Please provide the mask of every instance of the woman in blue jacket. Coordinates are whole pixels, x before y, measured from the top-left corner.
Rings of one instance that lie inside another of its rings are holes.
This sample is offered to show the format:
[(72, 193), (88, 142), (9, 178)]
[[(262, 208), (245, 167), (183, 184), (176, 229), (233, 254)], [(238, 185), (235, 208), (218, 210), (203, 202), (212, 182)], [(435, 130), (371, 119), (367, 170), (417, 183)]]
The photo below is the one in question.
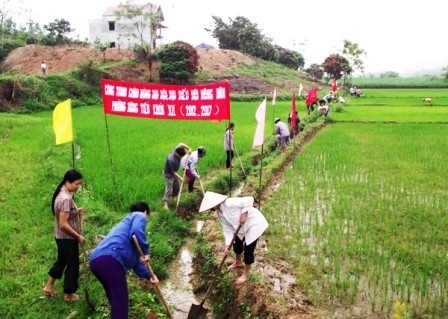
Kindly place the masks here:
[[(100, 281), (104, 288), (111, 307), (111, 319), (119, 319), (128, 318), (128, 290), (126, 278), (127, 271), (131, 269), (140, 277), (148, 279), (151, 283), (155, 285), (159, 283), (158, 278), (151, 278), (150, 274), (145, 265), (149, 263), (150, 255), (149, 244), (146, 239), (145, 230), (147, 222), (150, 212), (150, 208), (146, 202), (138, 202), (130, 206), (130, 213), (118, 223), (100, 243), (94, 250), (90, 256), (90, 268), (95, 277)], [(144, 258), (140, 258), (140, 255), (132, 239), (133, 234), (137, 237), (139, 243), (144, 254)]]

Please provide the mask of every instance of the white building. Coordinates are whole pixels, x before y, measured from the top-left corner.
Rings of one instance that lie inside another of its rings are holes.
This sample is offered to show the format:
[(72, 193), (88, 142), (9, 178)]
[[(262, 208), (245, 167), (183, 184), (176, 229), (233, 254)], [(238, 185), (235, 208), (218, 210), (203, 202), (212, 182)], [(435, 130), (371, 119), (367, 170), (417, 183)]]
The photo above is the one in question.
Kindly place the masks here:
[[(121, 8), (117, 7), (109, 7), (105, 10), (101, 19), (89, 20), (89, 42), (93, 45), (98, 38), (101, 43), (109, 43), (109, 47), (131, 48), (136, 44), (141, 44), (142, 39), (146, 43), (151, 43), (153, 49), (157, 48), (157, 40), (162, 38), (161, 33), (161, 29), (165, 27), (160, 23), (164, 21), (162, 9), (159, 5), (151, 5), (151, 8), (144, 8), (143, 12), (148, 12), (154, 15), (154, 22), (150, 25), (143, 19), (137, 19), (131, 20), (123, 18), (117, 20), (116, 12)], [(139, 30), (135, 27), (136, 22), (139, 26)]]

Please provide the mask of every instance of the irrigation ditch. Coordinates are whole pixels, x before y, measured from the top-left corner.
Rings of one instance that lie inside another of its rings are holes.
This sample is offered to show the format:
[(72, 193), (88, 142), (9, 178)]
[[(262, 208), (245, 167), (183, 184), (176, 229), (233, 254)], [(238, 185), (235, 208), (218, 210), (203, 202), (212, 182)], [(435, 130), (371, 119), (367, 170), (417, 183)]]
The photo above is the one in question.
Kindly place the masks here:
[[(220, 274), (216, 285), (204, 305), (209, 311), (207, 315), (207, 319), (222, 318), (270, 318), (315, 319), (312, 302), (297, 288), (295, 275), (290, 274), (286, 259), (275, 261), (268, 259), (266, 254), (271, 248), (266, 237), (262, 236), (257, 244), (256, 255), (256, 262), (253, 266), (251, 279), (246, 283), (237, 287), (233, 282), (240, 274), (241, 270), (228, 270), (226, 266), (233, 262), (232, 257), (228, 258)], [(178, 256), (171, 266), (169, 272), (171, 277), (160, 285), (167, 301), (173, 308), (173, 318), (186, 318), (192, 304), (199, 305), (222, 259), (222, 253), (224, 249), (221, 229), (216, 214), (210, 213), (195, 221), (194, 236), (190, 237), (179, 251)], [(276, 190), (282, 181), (280, 177), (303, 148), (329, 122), (325, 121), (316, 121), (306, 126), (291, 142), (286, 153), (270, 153), (269, 168), (263, 167), (261, 187), (259, 185), (260, 181), (259, 168), (261, 158), (257, 156), (247, 159), (253, 166), (248, 169), (247, 177), (243, 179), (238, 179), (238, 175), (234, 172), (236, 180), (234, 189), (230, 186), (227, 192), (223, 192), (216, 180), (223, 177), (217, 173), (211, 172), (204, 187), (208, 190), (230, 194), (234, 196), (253, 196), (256, 200), (256, 204), (261, 206), (261, 212), (263, 202)], [(195, 205), (191, 205), (189, 209), (194, 209)]]

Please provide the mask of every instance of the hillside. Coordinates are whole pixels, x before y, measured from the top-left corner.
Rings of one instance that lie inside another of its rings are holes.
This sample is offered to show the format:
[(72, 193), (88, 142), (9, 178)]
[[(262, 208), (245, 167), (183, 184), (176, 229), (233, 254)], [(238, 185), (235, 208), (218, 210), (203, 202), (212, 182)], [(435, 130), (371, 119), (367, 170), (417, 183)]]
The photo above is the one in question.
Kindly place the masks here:
[[(73, 46), (66, 46), (50, 47), (38, 45), (29, 45), (17, 49), (11, 52), (3, 63), (4, 68), (23, 74), (41, 74), (40, 65), (43, 60), (47, 65), (47, 74), (65, 72), (75, 68), (82, 63), (91, 60), (98, 64), (116, 62), (132, 59), (133, 55), (132, 50), (113, 48), (107, 49), (104, 53), (91, 47)], [(242, 53), (232, 50), (210, 49), (197, 49), (199, 56), (199, 73), (203, 73), (201, 78), (205, 78), (204, 83), (208, 83), (225, 80), (229, 82), (232, 93), (258, 94), (272, 94), (274, 85), (265, 80), (262, 76), (252, 76), (239, 74), (231, 71), (251, 66), (256, 67), (258, 62), (254, 59)], [(110, 67), (109, 71), (118, 77), (121, 81), (143, 82), (149, 77), (148, 67), (141, 63), (137, 65), (125, 64)], [(289, 80), (281, 80), (281, 86), (289, 91), (298, 87), (297, 78)], [(304, 82), (304, 91), (307, 91), (307, 86)]]

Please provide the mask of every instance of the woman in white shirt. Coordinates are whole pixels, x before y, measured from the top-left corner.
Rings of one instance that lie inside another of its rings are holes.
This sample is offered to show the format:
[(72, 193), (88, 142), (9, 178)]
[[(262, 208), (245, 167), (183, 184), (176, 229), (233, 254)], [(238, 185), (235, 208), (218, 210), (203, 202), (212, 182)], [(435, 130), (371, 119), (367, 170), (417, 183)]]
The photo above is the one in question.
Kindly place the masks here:
[[(258, 239), (268, 227), (268, 223), (262, 213), (257, 209), (253, 207), (254, 197), (239, 197), (229, 198), (224, 195), (207, 191), (202, 201), (199, 212), (210, 210), (216, 210), (221, 223), (225, 240), (225, 247), (224, 256), (227, 257), (230, 253), (230, 246), (233, 246), (233, 250), (237, 256), (230, 268), (244, 268), (243, 273), (236, 281), (236, 284), (241, 284), (248, 280), (251, 266), (254, 262), (254, 252)], [(233, 236), (241, 223), (241, 227), (233, 244), (232, 242)]]

